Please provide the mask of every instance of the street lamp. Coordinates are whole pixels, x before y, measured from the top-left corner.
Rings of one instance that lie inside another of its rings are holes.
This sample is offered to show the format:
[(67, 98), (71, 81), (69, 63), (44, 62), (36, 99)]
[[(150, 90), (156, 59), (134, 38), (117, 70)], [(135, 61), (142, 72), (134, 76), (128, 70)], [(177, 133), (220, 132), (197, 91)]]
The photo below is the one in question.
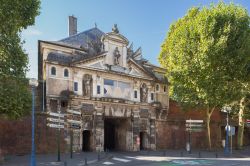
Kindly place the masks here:
[(224, 152), (227, 156), (229, 153), (229, 132), (230, 128), (229, 123), (229, 114), (231, 110), (231, 107), (227, 106), (225, 106), (224, 108), (223, 106), (222, 112), (226, 112), (227, 113), (226, 122), (226, 134), (225, 147)]
[(32, 90), (32, 142), (31, 157), (30, 165), (33, 166), (37, 165), (36, 164), (35, 153), (35, 106), (34, 108), (35, 102), (35, 89), (38, 85), (38, 81), (34, 78), (33, 78), (29, 80), (29, 85), (31, 86)]
[(58, 130), (58, 160), (56, 161), (60, 162), (60, 126), (61, 128), (60, 123), (60, 119), (61, 113), (60, 115), (61, 111), (61, 107), (59, 103), (59, 107), (58, 111), (59, 115), (58, 114), (59, 119), (58, 123), (59, 121)]

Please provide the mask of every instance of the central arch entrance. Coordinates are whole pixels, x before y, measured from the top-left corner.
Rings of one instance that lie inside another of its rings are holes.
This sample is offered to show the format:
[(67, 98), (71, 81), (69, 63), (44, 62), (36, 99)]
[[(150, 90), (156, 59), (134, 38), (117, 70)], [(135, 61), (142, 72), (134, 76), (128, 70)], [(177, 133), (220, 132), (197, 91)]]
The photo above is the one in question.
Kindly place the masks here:
[(127, 118), (105, 118), (104, 123), (104, 150), (107, 151), (115, 151), (113, 150), (118, 151), (116, 150), (123, 151), (128, 150), (129, 147), (127, 145), (127, 132), (130, 127), (130, 124)]
[(84, 130), (82, 134), (82, 151), (86, 151), (84, 152), (90, 151), (90, 140), (91, 134), (90, 130)]

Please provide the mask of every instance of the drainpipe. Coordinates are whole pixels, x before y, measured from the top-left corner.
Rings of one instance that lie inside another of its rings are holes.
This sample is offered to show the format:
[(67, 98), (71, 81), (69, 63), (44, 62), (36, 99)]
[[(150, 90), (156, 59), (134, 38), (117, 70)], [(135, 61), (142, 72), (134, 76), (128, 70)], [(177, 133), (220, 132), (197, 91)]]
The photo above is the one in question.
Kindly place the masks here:
[(134, 118), (133, 120), (134, 117), (132, 116), (134, 116), (132, 112), (132, 109), (131, 112), (131, 127), (132, 129), (131, 130), (132, 134), (131, 132), (132, 138), (132, 151), (134, 151), (134, 146), (133, 133), (133, 124)]

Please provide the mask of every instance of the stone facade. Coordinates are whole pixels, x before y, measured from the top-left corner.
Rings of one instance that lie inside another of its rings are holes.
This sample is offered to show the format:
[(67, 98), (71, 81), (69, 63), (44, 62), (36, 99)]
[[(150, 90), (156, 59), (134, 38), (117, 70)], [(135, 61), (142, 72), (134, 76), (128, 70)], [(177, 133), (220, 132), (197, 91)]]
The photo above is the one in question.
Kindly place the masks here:
[[(156, 149), (156, 121), (166, 119), (167, 112), (169, 107), (168, 90), (168, 83), (166, 78), (164, 77), (165, 69), (153, 65), (142, 57), (140, 48), (134, 51), (132, 45), (128, 46), (130, 41), (120, 34), (116, 24), (110, 33), (104, 33), (97, 28), (95, 28), (85, 31), (56, 42), (39, 41), (39, 63), (38, 71), (39, 79), (44, 81), (39, 86), (39, 92), (41, 106), (43, 104), (48, 116), (47, 124), (52, 127), (64, 124), (65, 140), (70, 141), (70, 132), (73, 131), (73, 146), (75, 150), (83, 150), (100, 151), (116, 149), (116, 150), (135, 151), (142, 149)], [(58, 120), (59, 116), (57, 113), (60, 109), (62, 118)]]

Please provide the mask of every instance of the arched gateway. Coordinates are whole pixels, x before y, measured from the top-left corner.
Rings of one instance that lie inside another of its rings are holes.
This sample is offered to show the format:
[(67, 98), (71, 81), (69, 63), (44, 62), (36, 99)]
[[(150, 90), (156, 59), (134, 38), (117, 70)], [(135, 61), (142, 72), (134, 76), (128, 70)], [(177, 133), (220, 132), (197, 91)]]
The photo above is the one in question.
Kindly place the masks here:
[[(43, 95), (41, 100), (48, 113), (49, 119), (54, 121), (48, 126), (60, 126), (65, 134), (65, 141), (68, 143), (73, 142), (73, 151), (101, 151), (108, 150), (137, 151), (141, 149), (156, 149), (156, 121), (162, 118), (168, 107), (168, 83), (164, 76), (166, 70), (153, 65), (142, 57), (142, 48), (134, 49), (132, 44), (129, 45), (128, 39), (121, 34), (116, 24), (110, 33), (104, 33), (96, 27), (86, 31), (76, 34), (77, 30), (76, 27), (71, 27), (77, 24), (72, 24), (70, 29), (76, 31), (69, 33), (73, 35), (58, 42), (39, 41), (39, 61), (38, 74), (40, 80), (44, 79), (43, 86), (39, 86)], [(76, 23), (76, 17), (69, 16), (70, 21)], [(65, 98), (59, 93), (63, 91), (68, 92)], [(57, 72), (50, 73), (52, 66)], [(63, 103), (64, 100), (68, 102), (61, 106), (57, 103)], [(70, 140), (70, 133), (72, 133), (74, 139)], [(67, 74), (63, 73), (67, 68)]]

